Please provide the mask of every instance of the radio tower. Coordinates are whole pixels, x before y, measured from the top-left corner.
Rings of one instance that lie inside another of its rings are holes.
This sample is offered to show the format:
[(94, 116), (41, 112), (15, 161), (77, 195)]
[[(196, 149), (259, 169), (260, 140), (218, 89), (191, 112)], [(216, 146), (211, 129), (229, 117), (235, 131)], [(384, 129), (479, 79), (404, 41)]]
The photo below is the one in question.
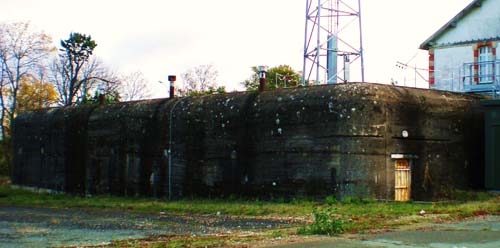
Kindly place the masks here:
[(364, 82), (364, 64), (362, 38), (361, 5), (361, 0), (306, 0), (306, 14), (302, 86), (311, 81), (315, 84), (325, 83), (332, 84), (339, 82), (350, 82), (350, 77), (351, 65), (356, 66), (356, 70), (360, 70), (361, 81)]

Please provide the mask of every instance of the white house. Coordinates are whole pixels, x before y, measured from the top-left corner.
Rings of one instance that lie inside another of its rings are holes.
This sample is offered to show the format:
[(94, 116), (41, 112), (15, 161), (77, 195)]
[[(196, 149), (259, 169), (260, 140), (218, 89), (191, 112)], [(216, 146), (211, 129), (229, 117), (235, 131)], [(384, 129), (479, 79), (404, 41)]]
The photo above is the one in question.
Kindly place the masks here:
[(500, 0), (474, 0), (464, 9), (424, 42), (420, 45), (420, 49), (429, 50), (429, 81), (430, 87), (436, 89), (463, 92), (476, 92), (491, 93), (500, 91), (500, 53), (497, 57), (497, 49), (500, 44)]

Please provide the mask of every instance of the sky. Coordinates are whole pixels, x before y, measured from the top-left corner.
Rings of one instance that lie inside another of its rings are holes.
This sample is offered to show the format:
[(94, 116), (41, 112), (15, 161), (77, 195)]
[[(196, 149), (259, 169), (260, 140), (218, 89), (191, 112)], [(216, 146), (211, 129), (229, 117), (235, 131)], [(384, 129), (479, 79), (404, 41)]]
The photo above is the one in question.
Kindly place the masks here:
[[(251, 67), (258, 65), (276, 66), (286, 64), (298, 71), (302, 71), (306, 0), (186, 0), (182, 1), (162, 0), (93, 0), (79, 1), (57, 0), (0, 0), (0, 22), (28, 21), (38, 29), (51, 35), (56, 46), (72, 32), (90, 34), (98, 45), (94, 53), (110, 67), (123, 74), (140, 71), (144, 74), (154, 92), (154, 97), (166, 97), (168, 92), (167, 87), (157, 81), (167, 81), (168, 75), (179, 75), (188, 69), (199, 65), (212, 64), (219, 71), (218, 83), (230, 90), (243, 88), (240, 83), (251, 76)], [(365, 82), (390, 83), (392, 79), (402, 85), (413, 86), (415, 82), (414, 70), (395, 67), (398, 61), (424, 68), (428, 67), (427, 52), (418, 50), (418, 46), (472, 1), (470, 0), (361, 0), (365, 67)], [(359, 80), (360, 73), (351, 70), (352, 81)], [(417, 77), (418, 85), (422, 86), (423, 81)]]

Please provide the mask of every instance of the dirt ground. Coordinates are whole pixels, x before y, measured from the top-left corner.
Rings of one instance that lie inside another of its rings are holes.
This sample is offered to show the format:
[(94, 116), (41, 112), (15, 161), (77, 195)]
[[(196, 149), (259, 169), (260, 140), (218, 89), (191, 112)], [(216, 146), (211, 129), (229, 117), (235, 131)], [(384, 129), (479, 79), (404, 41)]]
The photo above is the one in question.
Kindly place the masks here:
[[(265, 219), (257, 218), (239, 218), (220, 215), (210, 216), (178, 216), (165, 213), (153, 213), (149, 214), (107, 210), (61, 209), (5, 206), (0, 206), (0, 247), (41, 247), (94, 245), (105, 244), (114, 239), (138, 238), (162, 234), (218, 234), (234, 232), (256, 231), (294, 224), (294, 220)], [(247, 243), (242, 247), (343, 247), (347, 248), (362, 247), (448, 247), (452, 248), (473, 247), (500, 247), (500, 216), (492, 215), (471, 218), (459, 222), (435, 224), (431, 223), (406, 226), (394, 231), (378, 231), (367, 234), (345, 235), (333, 238), (322, 236), (291, 236)]]
[(162, 213), (149, 214), (106, 210), (61, 209), (5, 206), (0, 206), (0, 247), (38, 247), (96, 245), (106, 243), (114, 239), (138, 238), (160, 234), (216, 234), (234, 231), (256, 230), (276, 227), (280, 225), (288, 225), (292, 221), (254, 218), (239, 218), (223, 216), (179, 216)]
[(436, 224), (420, 224), (409, 226), (404, 226), (397, 230), (389, 231), (380, 231), (372, 234), (346, 235), (341, 237), (329, 238), (323, 238), (315, 241), (305, 242), (298, 242), (273, 246), (271, 247), (306, 247), (317, 248), (321, 247), (362, 248), (395, 247), (401, 248), (408, 247), (424, 247), (447, 248), (496, 248), (500, 247), (500, 216), (485, 215), (455, 222)]

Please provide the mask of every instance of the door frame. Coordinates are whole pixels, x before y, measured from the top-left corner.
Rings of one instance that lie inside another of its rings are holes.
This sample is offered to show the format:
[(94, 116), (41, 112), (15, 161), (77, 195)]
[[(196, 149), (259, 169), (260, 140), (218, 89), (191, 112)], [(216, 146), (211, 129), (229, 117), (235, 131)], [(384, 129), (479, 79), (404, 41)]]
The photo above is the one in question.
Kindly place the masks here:
[[(407, 154), (391, 154), (391, 170), (394, 172), (393, 175), (394, 180), (396, 180), (396, 162), (402, 160), (407, 160), (408, 162), (409, 169), (408, 182), (408, 201), (411, 200), (412, 190), (412, 177), (415, 161), (418, 157), (417, 155)], [(393, 199), (396, 201), (396, 182), (394, 181), (393, 189), (394, 195)]]

